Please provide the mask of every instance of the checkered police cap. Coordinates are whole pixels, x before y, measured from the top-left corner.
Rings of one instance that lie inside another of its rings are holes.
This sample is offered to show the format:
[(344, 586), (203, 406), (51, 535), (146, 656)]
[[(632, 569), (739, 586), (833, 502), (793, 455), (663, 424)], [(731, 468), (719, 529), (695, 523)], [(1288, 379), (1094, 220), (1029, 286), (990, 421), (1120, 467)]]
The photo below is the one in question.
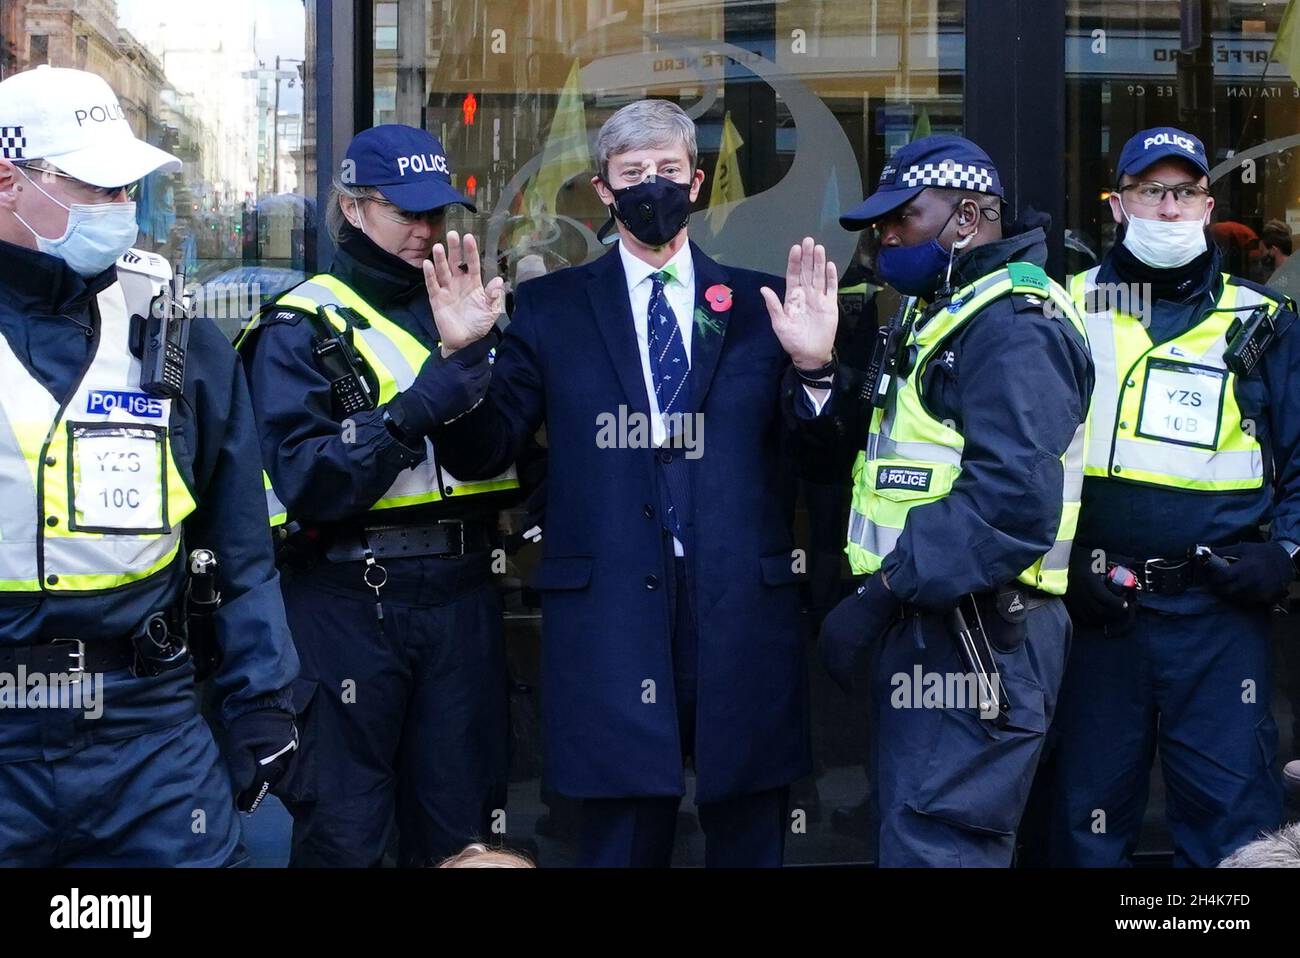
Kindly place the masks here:
[(966, 190), (1004, 197), (997, 170), (986, 152), (971, 141), (956, 135), (938, 134), (919, 139), (900, 148), (889, 160), (883, 169), (875, 192), (863, 202), (840, 217), (841, 225), (850, 230), (862, 229), (908, 202), (926, 188), (933, 187)]
[(958, 163), (948, 159), (937, 163), (928, 162), (923, 164), (912, 166), (903, 171), (901, 176), (904, 186), (924, 186), (945, 187), (983, 192), (989, 192), (994, 183), (989, 167)]
[(0, 158), (11, 160), (20, 160), (25, 159), (25, 151), (28, 143), (23, 133), (24, 128), (20, 126), (0, 126)]

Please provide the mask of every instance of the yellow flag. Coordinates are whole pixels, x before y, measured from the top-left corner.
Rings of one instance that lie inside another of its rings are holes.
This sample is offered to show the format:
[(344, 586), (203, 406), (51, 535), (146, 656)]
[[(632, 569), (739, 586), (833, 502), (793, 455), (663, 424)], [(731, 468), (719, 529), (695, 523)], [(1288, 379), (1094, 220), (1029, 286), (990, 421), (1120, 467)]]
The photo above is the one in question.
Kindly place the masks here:
[(729, 111), (725, 114), (720, 146), (708, 207), (712, 218), (716, 217), (715, 228), (721, 228), (729, 211), (720, 211), (718, 207), (744, 199), (746, 195), (738, 160), (738, 153), (744, 142), (731, 118)]
[(914, 128), (912, 136), (912, 141), (931, 135), (932, 131), (931, 127), (931, 123), (927, 108), (923, 104), (921, 111)]
[(1300, 1), (1290, 0), (1283, 14), (1271, 53), (1271, 58), (1283, 65), (1293, 80), (1300, 84)]
[(575, 59), (560, 96), (542, 154), (541, 166), (526, 189), (524, 208), (531, 216), (556, 215), (557, 194), (562, 186), (574, 176), (590, 169), (585, 113), (581, 88), (579, 63)]

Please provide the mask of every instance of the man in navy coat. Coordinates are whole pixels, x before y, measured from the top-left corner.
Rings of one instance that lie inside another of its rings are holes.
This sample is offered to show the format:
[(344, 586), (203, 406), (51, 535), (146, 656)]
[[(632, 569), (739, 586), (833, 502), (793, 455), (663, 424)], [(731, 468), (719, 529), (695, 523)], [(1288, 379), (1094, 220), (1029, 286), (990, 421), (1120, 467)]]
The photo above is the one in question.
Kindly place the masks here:
[[(793, 469), (799, 437), (782, 411), (782, 393), (806, 387), (816, 405), (828, 395), (835, 324), (836, 271), (810, 239), (792, 250), (784, 302), (776, 278), (714, 263), (687, 239), (686, 219), (702, 185), (693, 121), (668, 101), (639, 101), (621, 109), (601, 127), (595, 188), (610, 211), (620, 244), (599, 260), (521, 284), (511, 325), (499, 347), (488, 397), (470, 412), (445, 426), (448, 470), (463, 480), (498, 473), (544, 422), (550, 447), (544, 550), (535, 584), (543, 596), (543, 703), (550, 788), (584, 801), (579, 865), (664, 867), (670, 863), (677, 810), (685, 790), (684, 761), (693, 760), (707, 865), (780, 865), (788, 826), (788, 785), (810, 772), (809, 721), (791, 528)], [(448, 273), (425, 268), (432, 296)]]

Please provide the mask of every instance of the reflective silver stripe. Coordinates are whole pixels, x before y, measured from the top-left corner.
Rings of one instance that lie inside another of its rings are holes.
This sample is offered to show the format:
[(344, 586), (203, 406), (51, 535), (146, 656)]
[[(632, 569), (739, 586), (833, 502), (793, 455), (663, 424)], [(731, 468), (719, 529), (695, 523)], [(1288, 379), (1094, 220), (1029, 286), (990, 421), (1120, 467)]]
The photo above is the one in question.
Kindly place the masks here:
[(273, 488), (267, 488), (265, 493), (268, 513), (268, 518), (272, 518), (276, 516), (283, 516), (287, 514), (287, 510), (283, 503), (280, 501)]
[(45, 538), (43, 551), (46, 571), (61, 575), (118, 575), (142, 572), (163, 558), (179, 544), (181, 529), (177, 525), (170, 534), (162, 535), (107, 535), (99, 539), (75, 538)]
[(902, 459), (917, 460), (961, 466), (962, 452), (954, 448), (938, 444), (919, 442), (897, 442), (884, 435), (876, 436), (874, 459)]
[[(35, 532), (38, 522), (35, 489), (29, 467), (6, 413), (0, 420), (0, 487), (6, 491), (0, 510), (0, 579), (34, 582), (38, 574), (35, 546)], [(13, 355), (6, 346), (4, 350), (7, 359)], [(6, 402), (10, 392), (6, 389)]]
[(903, 530), (878, 525), (857, 510), (851, 510), (848, 532), (848, 540), (872, 554), (883, 557), (889, 554), (896, 546)]
[(399, 390), (407, 390), (414, 380), (417, 371), (412, 368), (404, 355), (390, 339), (379, 332), (373, 327), (364, 329), (358, 328), (354, 331), (392, 374)]
[(1109, 467), (1112, 441), (1118, 415), (1119, 385), (1113, 317), (1109, 311), (1086, 312), (1087, 292), (1094, 288), (1099, 268), (1095, 267), (1084, 274), (1082, 301), (1076, 304), (1083, 315), (1089, 346), (1095, 369), (1095, 381), (1089, 414), (1092, 421), (1092, 429), (1088, 446), (1086, 465), (1104, 470)]
[[(408, 389), (415, 377), (417, 370), (412, 369), (406, 358), (390, 339), (372, 327), (354, 327), (354, 332), (391, 372), (400, 390)], [(307, 281), (290, 291), (289, 295), (298, 296), (312, 300), (321, 306), (344, 306), (337, 293), (324, 284), (313, 281)]]
[(336, 292), (328, 287), (313, 280), (309, 280), (283, 294), (287, 296), (300, 296), (311, 300), (321, 306), (342, 306)]
[(919, 442), (897, 442), (891, 438), (891, 430), (897, 403), (892, 403), (882, 419), (879, 433), (871, 433), (868, 438), (867, 458), (871, 460), (900, 458), (936, 462), (960, 466), (962, 453), (959, 449), (939, 444)]
[(1068, 503), (1075, 503), (1081, 501), (1083, 481), (1083, 441), (1085, 433), (1085, 425), (1081, 423), (1076, 430), (1064, 458), (1064, 464), (1063, 502)]
[(1122, 471), (1114, 474), (1122, 476), (1124, 469), (1133, 469), (1155, 474), (1215, 482), (1256, 480), (1263, 477), (1262, 455), (1259, 450), (1206, 450), (1179, 446), (1169, 443), (1148, 443), (1130, 439), (1118, 439), (1116, 443), (1115, 465)]
[(1044, 555), (1040, 569), (1041, 572), (1064, 570), (1068, 568), (1070, 554), (1073, 544), (1071, 540), (1060, 540), (1055, 543), (1048, 552)]

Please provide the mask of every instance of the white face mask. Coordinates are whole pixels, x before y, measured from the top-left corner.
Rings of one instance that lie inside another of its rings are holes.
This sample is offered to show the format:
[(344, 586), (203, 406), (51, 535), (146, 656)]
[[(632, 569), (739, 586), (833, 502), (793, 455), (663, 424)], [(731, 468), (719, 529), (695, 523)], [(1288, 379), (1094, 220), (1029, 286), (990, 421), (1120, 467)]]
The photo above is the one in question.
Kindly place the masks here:
[(53, 239), (42, 236), (15, 212), (13, 216), (32, 233), (41, 252), (63, 259), (78, 274), (87, 279), (96, 276), (114, 264), (133, 244), (137, 238), (136, 206), (134, 202), (66, 205), (49, 194), (19, 166), (25, 178), (44, 195), (70, 213), (63, 236)]
[(1125, 217), (1126, 228), (1123, 243), (1142, 263), (1157, 269), (1169, 269), (1183, 266), (1205, 252), (1207, 248), (1205, 232), (1209, 210), (1200, 221), (1168, 221), (1132, 217), (1124, 207), (1121, 198), (1120, 205)]

